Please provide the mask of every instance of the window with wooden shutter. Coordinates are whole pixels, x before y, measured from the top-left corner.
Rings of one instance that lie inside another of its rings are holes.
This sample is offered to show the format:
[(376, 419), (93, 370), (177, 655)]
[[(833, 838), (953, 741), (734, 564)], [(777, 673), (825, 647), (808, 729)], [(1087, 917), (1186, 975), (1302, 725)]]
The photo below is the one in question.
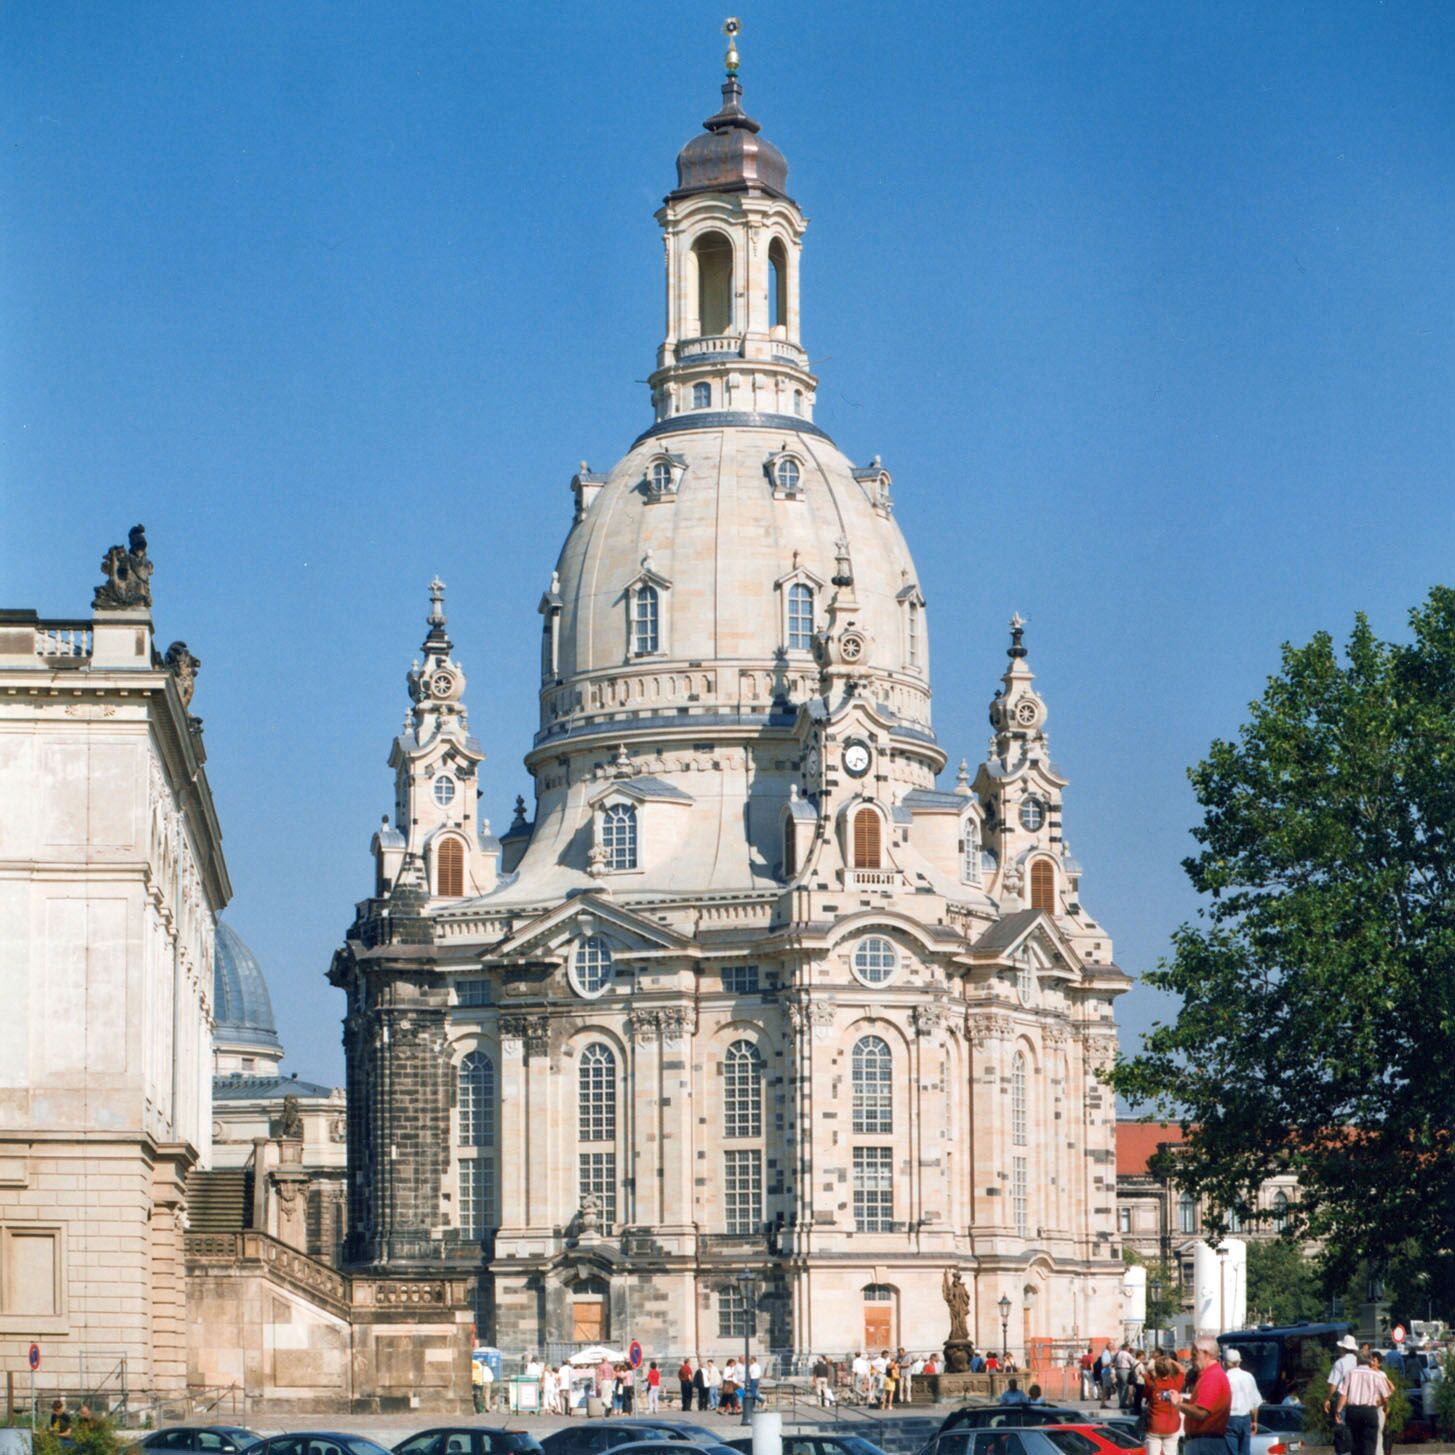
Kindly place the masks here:
[(438, 850), (437, 863), (437, 894), (442, 897), (463, 897), (464, 846), (457, 840), (452, 838), (442, 842)]
[(857, 811), (853, 823), (853, 863), (855, 868), (880, 869), (881, 849), (881, 832), (879, 816), (872, 808), (864, 807)]
[(1055, 914), (1055, 874), (1053, 866), (1049, 860), (1041, 858), (1034, 861), (1031, 868), (1031, 908)]

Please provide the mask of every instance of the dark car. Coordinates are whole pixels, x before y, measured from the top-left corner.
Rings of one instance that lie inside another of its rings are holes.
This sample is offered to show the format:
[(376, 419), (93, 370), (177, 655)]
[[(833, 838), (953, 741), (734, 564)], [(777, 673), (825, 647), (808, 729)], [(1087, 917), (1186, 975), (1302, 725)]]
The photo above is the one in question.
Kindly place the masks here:
[(256, 1432), (243, 1427), (213, 1425), (209, 1426), (177, 1426), (157, 1430), (138, 1442), (141, 1448), (151, 1452), (173, 1451), (178, 1452), (206, 1452), (210, 1455), (234, 1455), (260, 1442), (263, 1437)]
[(1059, 1424), (1074, 1424), (1086, 1422), (1084, 1413), (1077, 1409), (1046, 1404), (1004, 1404), (966, 1406), (949, 1414), (941, 1424), (938, 1435), (942, 1436), (956, 1429), (976, 1430), (1002, 1428), (1020, 1428)]
[(467, 1427), (438, 1427), (418, 1432), (394, 1445), (394, 1455), (542, 1455), (542, 1443), (532, 1434), (518, 1430), (471, 1426)]
[(733, 1448), (715, 1441), (700, 1440), (687, 1443), (656, 1438), (651, 1438), (616, 1446), (614, 1450), (624, 1452), (624, 1455), (685, 1455), (730, 1455), (739, 1455)]
[(391, 1455), (387, 1448), (365, 1437), (333, 1431), (308, 1431), (288, 1433), (268, 1438), (249, 1448), (248, 1455)]
[(614, 1418), (572, 1425), (547, 1435), (540, 1441), (544, 1455), (592, 1455), (627, 1444), (648, 1441), (673, 1443), (679, 1447), (679, 1455), (684, 1444), (714, 1438), (690, 1433), (689, 1427), (627, 1418)]
[(1072, 1431), (1001, 1425), (990, 1428), (970, 1428), (963, 1426), (947, 1434), (937, 1435), (926, 1448), (928, 1455), (1079, 1455), (1079, 1442), (1084, 1438)]

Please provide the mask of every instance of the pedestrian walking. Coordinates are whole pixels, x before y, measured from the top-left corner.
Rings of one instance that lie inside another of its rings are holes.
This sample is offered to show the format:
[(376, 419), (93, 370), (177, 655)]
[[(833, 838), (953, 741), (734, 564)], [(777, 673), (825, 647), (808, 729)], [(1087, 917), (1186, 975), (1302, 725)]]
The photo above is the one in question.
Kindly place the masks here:
[(706, 1410), (708, 1406), (708, 1395), (706, 1373), (700, 1356), (698, 1356), (697, 1367), (694, 1375), (693, 1386), (696, 1403), (699, 1410)]
[(1242, 1366), (1240, 1350), (1230, 1347), (1225, 1356), (1231, 1395), (1228, 1429), (1229, 1443), (1233, 1455), (1251, 1455), (1253, 1434), (1257, 1432), (1257, 1417), (1262, 1398), (1256, 1381)]
[(744, 1392), (744, 1397), (747, 1403), (746, 1407), (750, 1415), (758, 1405), (762, 1368), (756, 1356), (749, 1353)]
[(713, 1359), (709, 1357), (706, 1367), (706, 1383), (708, 1406), (710, 1410), (716, 1412), (720, 1406), (723, 1375)]
[(1113, 1359), (1113, 1371), (1117, 1402), (1120, 1409), (1127, 1409), (1129, 1402), (1130, 1378), (1134, 1362), (1128, 1345), (1123, 1343)]
[(813, 1385), (820, 1407), (827, 1407), (829, 1390), (830, 1367), (826, 1358), (820, 1355), (812, 1367), (812, 1373)]
[(1231, 1391), (1227, 1377), (1219, 1361), (1219, 1346), (1212, 1336), (1202, 1336), (1195, 1341), (1193, 1349), (1193, 1365), (1196, 1372), (1196, 1380), (1191, 1398), (1183, 1396), (1180, 1402), (1186, 1437), (1185, 1455), (1230, 1455), (1227, 1437), (1227, 1427), (1231, 1401)]
[(694, 1372), (689, 1357), (684, 1357), (678, 1372), (680, 1389), (681, 1407), (684, 1412), (688, 1412), (692, 1410)]
[(647, 1395), (647, 1407), (648, 1413), (655, 1413), (659, 1411), (660, 1405), (660, 1394), (661, 1374), (656, 1361), (651, 1361), (646, 1375)]
[(1342, 1416), (1348, 1432), (1352, 1455), (1377, 1455), (1379, 1438), (1379, 1411), (1393, 1393), (1392, 1384), (1382, 1370), (1374, 1368), (1369, 1351), (1360, 1350), (1353, 1370), (1349, 1371), (1340, 1382), (1337, 1395), (1337, 1413)]
[(475, 1413), (483, 1413), (485, 1407), (484, 1403), (485, 1367), (484, 1361), (479, 1359), (472, 1359), (471, 1370), (472, 1392), (472, 1400)]
[(1324, 1412), (1332, 1414), (1334, 1422), (1333, 1436), (1335, 1455), (1349, 1455), (1350, 1449), (1349, 1431), (1337, 1407), (1337, 1392), (1341, 1383), (1356, 1366), (1359, 1346), (1351, 1335), (1345, 1334), (1338, 1342), (1337, 1347), (1341, 1352), (1329, 1371), (1326, 1394), (1323, 1404)]

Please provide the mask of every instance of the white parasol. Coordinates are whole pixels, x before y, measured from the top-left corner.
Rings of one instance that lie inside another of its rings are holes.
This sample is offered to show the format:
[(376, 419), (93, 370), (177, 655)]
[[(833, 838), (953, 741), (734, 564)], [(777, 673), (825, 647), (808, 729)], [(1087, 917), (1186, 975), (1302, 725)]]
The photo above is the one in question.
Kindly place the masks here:
[(597, 1365), (604, 1360), (615, 1363), (625, 1362), (626, 1356), (624, 1352), (601, 1345), (586, 1347), (572, 1355), (569, 1361), (573, 1366)]

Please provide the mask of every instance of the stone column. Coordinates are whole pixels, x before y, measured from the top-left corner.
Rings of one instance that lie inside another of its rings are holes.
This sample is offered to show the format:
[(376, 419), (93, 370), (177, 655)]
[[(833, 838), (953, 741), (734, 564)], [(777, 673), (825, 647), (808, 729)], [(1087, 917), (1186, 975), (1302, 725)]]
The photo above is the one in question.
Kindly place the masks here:
[(657, 1103), (661, 1174), (661, 1228), (663, 1233), (680, 1241), (675, 1251), (690, 1251), (690, 1240), (695, 1230), (693, 1105), (691, 1091), (693, 1049), (697, 1020), (694, 1004), (666, 1008), (660, 1014)]

